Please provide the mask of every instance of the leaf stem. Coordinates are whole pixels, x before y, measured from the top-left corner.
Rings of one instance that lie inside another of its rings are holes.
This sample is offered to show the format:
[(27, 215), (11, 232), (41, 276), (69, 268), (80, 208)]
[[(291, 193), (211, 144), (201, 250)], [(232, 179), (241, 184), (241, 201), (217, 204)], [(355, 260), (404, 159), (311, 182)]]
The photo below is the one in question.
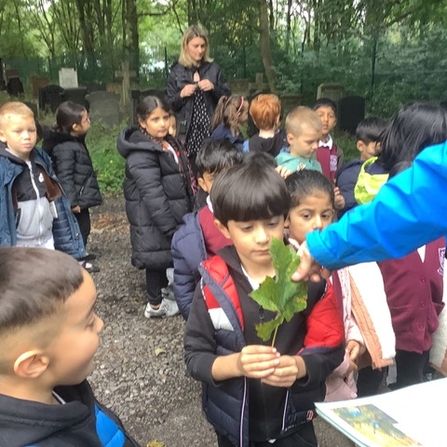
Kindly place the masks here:
[(280, 326), (277, 326), (274, 331), (272, 342), (271, 346), (274, 347), (276, 339), (277, 334), (279, 327)]

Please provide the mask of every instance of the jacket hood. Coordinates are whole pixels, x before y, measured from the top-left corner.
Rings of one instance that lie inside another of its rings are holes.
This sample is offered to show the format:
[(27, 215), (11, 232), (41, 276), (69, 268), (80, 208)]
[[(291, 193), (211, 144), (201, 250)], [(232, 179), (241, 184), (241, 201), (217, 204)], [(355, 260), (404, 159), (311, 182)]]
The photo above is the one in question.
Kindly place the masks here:
[[(3, 157), (9, 159), (10, 161), (15, 163), (24, 165), (25, 161), (13, 154), (7, 150), (6, 149), (6, 145), (2, 144), (0, 144), (0, 157)], [(34, 148), (30, 153), (31, 160), (34, 156)]]
[(85, 141), (86, 135), (82, 135), (77, 137), (64, 133), (58, 132), (54, 130), (46, 127), (43, 131), (43, 136), (42, 149), (50, 155), (52, 154), (54, 148), (58, 145), (62, 143), (69, 142), (79, 142), (85, 146)]
[[(37, 402), (18, 399), (3, 395), (0, 395), (0, 445), (11, 447), (20, 447), (39, 443), (55, 434), (69, 429), (88, 419), (91, 412), (89, 407), (94, 405), (93, 401), (84, 403), (79, 400), (69, 401), (65, 404), (61, 405), (50, 405)], [(86, 394), (82, 391), (83, 384), (77, 386), (76, 394), (81, 394), (84, 398)], [(70, 396), (65, 396), (57, 390), (58, 394), (65, 399)]]
[(117, 141), (117, 147), (118, 151), (123, 158), (127, 158), (132, 151), (162, 151), (163, 149), (158, 145), (154, 142), (150, 140), (135, 126), (131, 126), (124, 129), (119, 133)]

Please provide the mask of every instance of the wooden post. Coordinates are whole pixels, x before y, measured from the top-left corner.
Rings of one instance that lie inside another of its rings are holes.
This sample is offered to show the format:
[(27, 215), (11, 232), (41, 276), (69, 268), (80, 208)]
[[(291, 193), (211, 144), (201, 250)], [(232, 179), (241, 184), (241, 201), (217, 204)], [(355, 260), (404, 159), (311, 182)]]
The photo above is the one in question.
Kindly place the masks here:
[(121, 71), (115, 71), (115, 77), (122, 78), (121, 104), (125, 107), (129, 106), (130, 100), (130, 96), (131, 78), (136, 77), (136, 71), (129, 71), (129, 62), (122, 62), (121, 67)]

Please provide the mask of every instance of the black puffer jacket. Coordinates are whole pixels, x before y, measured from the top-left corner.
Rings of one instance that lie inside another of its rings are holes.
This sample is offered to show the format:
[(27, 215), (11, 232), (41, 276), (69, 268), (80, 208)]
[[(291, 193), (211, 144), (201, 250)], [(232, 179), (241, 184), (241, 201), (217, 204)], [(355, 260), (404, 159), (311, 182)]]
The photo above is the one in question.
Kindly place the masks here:
[(186, 155), (174, 138), (168, 136), (166, 139), (179, 155), (179, 162), (185, 175), (180, 172), (179, 166), (170, 152), (163, 150), (161, 146), (152, 141), (135, 127), (128, 127), (119, 133), (117, 145), (119, 153), (126, 159), (126, 165), (124, 185), (124, 191), (127, 215), (131, 228), (132, 264), (139, 269), (163, 270), (172, 265), (170, 246), (172, 235), (182, 223), (182, 217), (192, 210), (193, 194), (189, 179)]
[(206, 79), (210, 80), (214, 85), (214, 90), (203, 92), (208, 115), (211, 119), (218, 101), (222, 96), (231, 94), (229, 87), (222, 75), (220, 68), (216, 63), (204, 62), (198, 68), (194, 67), (188, 68), (178, 63), (174, 64), (171, 68), (167, 83), (166, 96), (166, 100), (169, 105), (177, 115), (177, 124), (178, 138), (184, 141), (187, 135), (189, 127), (191, 123), (193, 112), (194, 95), (186, 98), (181, 98), (180, 93), (184, 86), (193, 83), (194, 72), (197, 70), (201, 80)]
[(74, 137), (70, 135), (47, 129), (44, 132), (44, 138), (42, 147), (51, 157), (56, 174), (67, 196), (71, 203), (72, 208), (78, 206), (82, 209), (88, 208), (102, 204), (102, 198), (96, 176), (88, 150), (85, 144), (85, 136), (81, 137)]

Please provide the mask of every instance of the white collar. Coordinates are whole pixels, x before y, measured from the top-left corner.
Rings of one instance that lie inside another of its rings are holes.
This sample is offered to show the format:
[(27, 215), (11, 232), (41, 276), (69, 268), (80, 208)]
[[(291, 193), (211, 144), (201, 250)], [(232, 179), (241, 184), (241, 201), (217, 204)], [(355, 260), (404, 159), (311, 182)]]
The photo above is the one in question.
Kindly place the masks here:
[(319, 147), (323, 147), (332, 148), (333, 144), (333, 140), (330, 134), (329, 133), (327, 141), (325, 142), (321, 140), (319, 142)]

